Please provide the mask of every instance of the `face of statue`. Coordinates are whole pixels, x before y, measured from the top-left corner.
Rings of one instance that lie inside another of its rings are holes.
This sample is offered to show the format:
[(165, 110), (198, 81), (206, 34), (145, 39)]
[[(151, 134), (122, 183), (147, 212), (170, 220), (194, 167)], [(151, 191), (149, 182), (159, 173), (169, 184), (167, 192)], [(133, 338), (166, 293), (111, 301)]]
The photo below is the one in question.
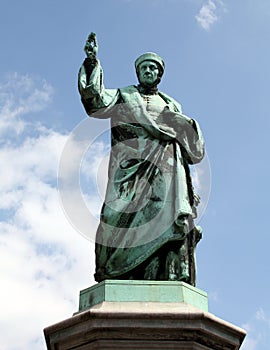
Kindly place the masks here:
[(150, 61), (145, 61), (140, 64), (138, 68), (138, 77), (141, 84), (145, 86), (152, 86), (157, 81), (159, 73), (158, 64), (153, 61), (148, 60)]

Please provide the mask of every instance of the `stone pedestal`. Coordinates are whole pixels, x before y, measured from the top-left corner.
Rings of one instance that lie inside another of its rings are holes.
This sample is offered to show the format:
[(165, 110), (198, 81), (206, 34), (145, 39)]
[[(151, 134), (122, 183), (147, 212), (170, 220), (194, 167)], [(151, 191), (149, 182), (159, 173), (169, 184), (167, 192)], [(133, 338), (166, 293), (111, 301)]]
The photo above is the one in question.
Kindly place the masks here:
[(106, 281), (80, 292), (79, 311), (73, 317), (51, 326), (44, 330), (48, 350), (81, 350), (100, 349), (104, 350), (115, 349), (156, 349), (207, 350), (235, 350), (239, 349), (245, 336), (245, 331), (210, 314), (207, 310), (207, 296), (205, 292), (181, 282), (131, 281)]

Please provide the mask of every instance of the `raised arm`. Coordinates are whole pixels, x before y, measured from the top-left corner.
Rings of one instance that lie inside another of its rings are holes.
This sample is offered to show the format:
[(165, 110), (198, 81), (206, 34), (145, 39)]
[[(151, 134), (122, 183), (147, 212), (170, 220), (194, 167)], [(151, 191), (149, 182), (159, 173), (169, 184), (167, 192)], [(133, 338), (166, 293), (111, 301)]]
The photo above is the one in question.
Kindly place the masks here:
[[(106, 109), (116, 103), (119, 95), (117, 89), (105, 89), (103, 83), (103, 71), (99, 61), (97, 57), (98, 49), (98, 45), (96, 35), (95, 33), (91, 33), (88, 38), (84, 47), (84, 50), (87, 56), (84, 61), (80, 69), (79, 73), (78, 82), (78, 86), (81, 97), (82, 102), (86, 111), (88, 115), (92, 115), (96, 117), (103, 118), (109, 117), (106, 114)], [(101, 112), (97, 115), (93, 115), (97, 111)]]

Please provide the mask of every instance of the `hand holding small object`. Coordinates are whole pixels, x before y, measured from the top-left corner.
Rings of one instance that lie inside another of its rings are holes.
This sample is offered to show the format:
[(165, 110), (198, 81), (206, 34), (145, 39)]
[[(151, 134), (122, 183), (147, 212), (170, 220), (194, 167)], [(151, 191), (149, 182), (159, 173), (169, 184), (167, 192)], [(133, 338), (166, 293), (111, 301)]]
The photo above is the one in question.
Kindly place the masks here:
[(86, 54), (87, 58), (96, 59), (97, 54), (98, 50), (98, 45), (96, 37), (96, 34), (93, 32), (92, 31), (88, 37), (88, 38), (84, 47), (84, 50)]

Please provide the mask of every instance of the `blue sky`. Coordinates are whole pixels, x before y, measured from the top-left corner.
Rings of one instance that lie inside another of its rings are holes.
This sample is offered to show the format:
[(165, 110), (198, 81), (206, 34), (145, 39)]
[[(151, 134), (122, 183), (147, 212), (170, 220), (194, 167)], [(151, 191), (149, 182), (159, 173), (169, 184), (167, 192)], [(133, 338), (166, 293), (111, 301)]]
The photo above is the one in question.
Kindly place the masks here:
[[(57, 188), (57, 171), (64, 145), (77, 125), (86, 118), (77, 90), (77, 74), (84, 57), (83, 46), (89, 32), (96, 31), (99, 42), (99, 57), (103, 66), (106, 87), (119, 87), (137, 83), (133, 66), (135, 58), (145, 51), (155, 51), (163, 57), (166, 63), (166, 72), (159, 88), (181, 103), (185, 114), (198, 120), (204, 133), (211, 170), (211, 193), (207, 208), (199, 224), (203, 227), (204, 236), (197, 249), (198, 271), (198, 287), (209, 293), (210, 312), (248, 330), (248, 334), (242, 350), (268, 350), (270, 342), (269, 265), (268, 260), (269, 240), (269, 120), (270, 4), (268, 0), (145, 0), (53, 1), (3, 0), (0, 16), (1, 61), (0, 70), (0, 169), (1, 174), (0, 231), (1, 280), (0, 305), (1, 350), (45, 349), (42, 331), (44, 327), (69, 317), (78, 307), (78, 292), (93, 283), (94, 261), (94, 245), (77, 232), (63, 213)], [(98, 167), (100, 192), (104, 191), (104, 145), (99, 144), (94, 155), (91, 151), (82, 170), (82, 175), (90, 191), (85, 185), (85, 199), (94, 214), (99, 213), (100, 199), (94, 191), (96, 175), (93, 171), (93, 164)], [(91, 120), (93, 131), (97, 135), (108, 128), (108, 121)]]

